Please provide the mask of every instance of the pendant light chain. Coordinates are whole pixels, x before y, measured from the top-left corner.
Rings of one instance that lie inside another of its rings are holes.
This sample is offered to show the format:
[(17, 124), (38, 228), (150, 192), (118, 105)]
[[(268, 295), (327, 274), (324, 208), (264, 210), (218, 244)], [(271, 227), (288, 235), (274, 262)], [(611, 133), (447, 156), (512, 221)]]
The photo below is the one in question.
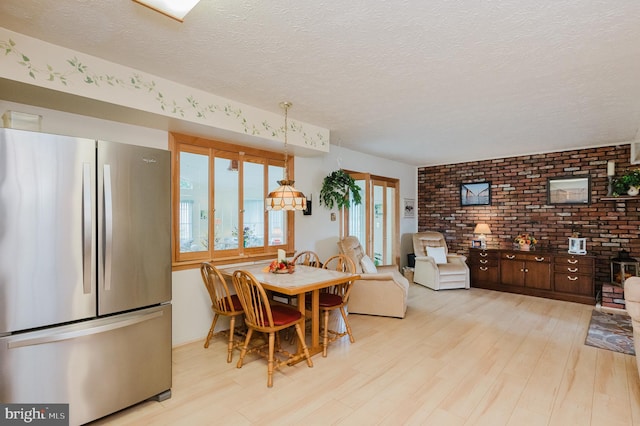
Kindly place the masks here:
[(284, 180), (287, 181), (289, 180), (288, 171), (288, 113), (288, 109), (293, 105), (289, 102), (285, 101), (280, 103), (280, 106), (284, 109), (285, 113), (284, 126), (284, 154), (285, 158), (284, 167)]
[(289, 102), (285, 101), (279, 104), (285, 110), (284, 131), (284, 172), (283, 170), (284, 179), (278, 182), (279, 187), (274, 191), (270, 192), (265, 200), (265, 206), (266, 210), (304, 210), (306, 207), (306, 198), (303, 193), (294, 188), (294, 180), (289, 180), (288, 167), (288, 109), (293, 105)]

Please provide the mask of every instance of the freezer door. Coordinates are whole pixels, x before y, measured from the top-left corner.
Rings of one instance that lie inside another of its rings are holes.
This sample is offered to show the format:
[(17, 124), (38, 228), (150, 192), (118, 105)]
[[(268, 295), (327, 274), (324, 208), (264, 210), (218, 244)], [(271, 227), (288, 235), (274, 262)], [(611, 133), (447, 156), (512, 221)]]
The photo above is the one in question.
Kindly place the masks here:
[(169, 390), (171, 386), (171, 304), (74, 324), (0, 338), (0, 400), (4, 403), (69, 403), (70, 425), (84, 424)]
[(12, 129), (0, 129), (0, 334), (93, 317), (96, 315), (96, 261), (94, 237), (96, 232), (95, 209), (95, 141)]
[(165, 302), (171, 300), (171, 247), (170, 152), (151, 148), (98, 141), (98, 215), (99, 219), (98, 246), (98, 314), (103, 315)]

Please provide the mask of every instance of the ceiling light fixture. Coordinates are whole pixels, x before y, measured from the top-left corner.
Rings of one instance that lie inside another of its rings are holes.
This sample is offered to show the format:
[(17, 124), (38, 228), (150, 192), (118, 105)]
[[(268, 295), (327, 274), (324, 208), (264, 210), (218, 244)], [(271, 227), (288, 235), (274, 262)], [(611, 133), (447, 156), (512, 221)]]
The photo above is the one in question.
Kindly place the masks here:
[(285, 156), (284, 169), (284, 179), (277, 182), (280, 186), (274, 191), (268, 194), (265, 203), (267, 210), (304, 210), (306, 207), (306, 198), (303, 193), (295, 189), (293, 180), (289, 180), (288, 173), (288, 157), (287, 144), (288, 122), (288, 109), (293, 105), (289, 102), (284, 101), (280, 103), (280, 107), (284, 109), (285, 113), (284, 130), (284, 152)]
[(165, 15), (182, 23), (184, 18), (200, 0), (133, 0), (133, 1)]

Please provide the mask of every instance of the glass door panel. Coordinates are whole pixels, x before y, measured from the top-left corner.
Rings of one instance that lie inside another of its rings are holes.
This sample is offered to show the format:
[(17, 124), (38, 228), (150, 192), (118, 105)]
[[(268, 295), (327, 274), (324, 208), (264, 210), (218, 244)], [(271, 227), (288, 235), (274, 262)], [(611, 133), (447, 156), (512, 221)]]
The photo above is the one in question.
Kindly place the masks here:
[(384, 239), (386, 222), (385, 221), (385, 206), (386, 208), (384, 187), (379, 185), (374, 182), (373, 191), (373, 221), (372, 238), (373, 260), (376, 265), (380, 265), (383, 264), (384, 256)]
[(197, 154), (184, 151), (180, 152), (179, 167), (180, 178), (179, 187), (180, 198), (178, 215), (179, 227), (179, 249), (180, 253), (208, 251), (209, 246), (209, 159), (208, 155)]
[(244, 248), (259, 247), (264, 246), (264, 232), (265, 228), (264, 223), (265, 218), (264, 183), (264, 164), (250, 160), (244, 160), (243, 165), (243, 230), (242, 234), (243, 244)]
[(239, 247), (239, 238), (242, 238), (242, 233), (238, 231), (239, 217), (239, 166), (237, 158), (223, 158), (219, 152), (214, 159), (214, 209), (215, 213), (214, 222), (214, 250), (237, 250)]
[(395, 188), (391, 186), (386, 186), (386, 214), (385, 216), (386, 222), (384, 238), (385, 242), (385, 249), (383, 257), (383, 264), (395, 264), (394, 255), (394, 240), (396, 217), (397, 212), (396, 205), (396, 192)]
[[(286, 212), (281, 210), (279, 211), (270, 210), (268, 213), (268, 246), (280, 246), (286, 244), (287, 227)], [(279, 187), (278, 181), (283, 179), (284, 167), (279, 166), (269, 165), (268, 170), (268, 192), (272, 191)], [(264, 202), (262, 207), (264, 211)]]
[(348, 211), (348, 235), (356, 236), (360, 242), (365, 252), (367, 252), (368, 239), (367, 238), (367, 217), (366, 215), (368, 198), (366, 188), (366, 180), (362, 179), (356, 179), (355, 181), (357, 186), (361, 188), (361, 204), (357, 205), (352, 204)]

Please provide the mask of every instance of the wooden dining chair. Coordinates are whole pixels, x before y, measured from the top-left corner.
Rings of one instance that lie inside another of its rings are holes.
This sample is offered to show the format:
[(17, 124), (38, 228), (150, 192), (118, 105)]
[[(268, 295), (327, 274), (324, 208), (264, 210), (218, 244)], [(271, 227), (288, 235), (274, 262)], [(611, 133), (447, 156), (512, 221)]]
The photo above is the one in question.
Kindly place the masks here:
[(322, 263), (319, 257), (315, 252), (311, 251), (304, 251), (299, 253), (292, 259), (292, 263), (299, 265), (309, 266), (314, 267), (318, 267), (318, 268), (322, 267)]
[(229, 317), (230, 325), (228, 332), (228, 350), (227, 361), (229, 364), (232, 360), (232, 354), (234, 347), (239, 347), (241, 343), (235, 340), (235, 323), (236, 317), (243, 315), (244, 311), (237, 295), (230, 293), (227, 283), (220, 271), (208, 262), (203, 262), (200, 269), (202, 278), (205, 286), (209, 294), (212, 304), (211, 306), (214, 314), (213, 320), (204, 344), (204, 348), (208, 348), (211, 340), (214, 334), (214, 328), (220, 316)]
[[(315, 252), (311, 251), (304, 251), (297, 254), (290, 262), (295, 265), (299, 265), (315, 267), (319, 268), (322, 267), (322, 264), (319, 257)], [(276, 292), (271, 292), (270, 298), (276, 302), (283, 303), (290, 305), (295, 306), (297, 301), (296, 298), (282, 293)], [(292, 335), (290, 340), (294, 340), (295, 336)]]
[[(268, 371), (267, 386), (273, 387), (273, 370), (284, 365), (290, 365), (304, 358), (309, 367), (314, 367), (304, 337), (301, 326), (305, 318), (299, 310), (283, 305), (271, 305), (268, 296), (261, 284), (250, 272), (239, 270), (233, 273), (233, 283), (245, 313), (245, 323), (248, 329), (245, 341), (236, 368), (241, 368), (254, 331), (261, 332), (268, 335), (268, 353), (266, 354)], [(278, 335), (278, 331), (294, 326), (302, 349), (302, 354), (292, 354), (281, 348)], [(279, 355), (284, 355), (284, 359), (275, 358), (276, 349)], [(260, 350), (255, 350), (262, 355), (266, 355)]]
[[(322, 333), (323, 341), (322, 345), (323, 349), (323, 357), (327, 357), (327, 352), (328, 344), (348, 334), (351, 343), (355, 342), (344, 307), (347, 305), (353, 282), (353, 280), (346, 283), (332, 286), (320, 292), (319, 299), (319, 307), (323, 317), (323, 329)], [(355, 265), (349, 257), (343, 254), (332, 256), (324, 262), (323, 268), (335, 270), (342, 272), (355, 273), (356, 269)], [(340, 332), (329, 329), (329, 317), (331, 312), (338, 309), (343, 319), (346, 331)], [(331, 333), (331, 338), (328, 337)]]

